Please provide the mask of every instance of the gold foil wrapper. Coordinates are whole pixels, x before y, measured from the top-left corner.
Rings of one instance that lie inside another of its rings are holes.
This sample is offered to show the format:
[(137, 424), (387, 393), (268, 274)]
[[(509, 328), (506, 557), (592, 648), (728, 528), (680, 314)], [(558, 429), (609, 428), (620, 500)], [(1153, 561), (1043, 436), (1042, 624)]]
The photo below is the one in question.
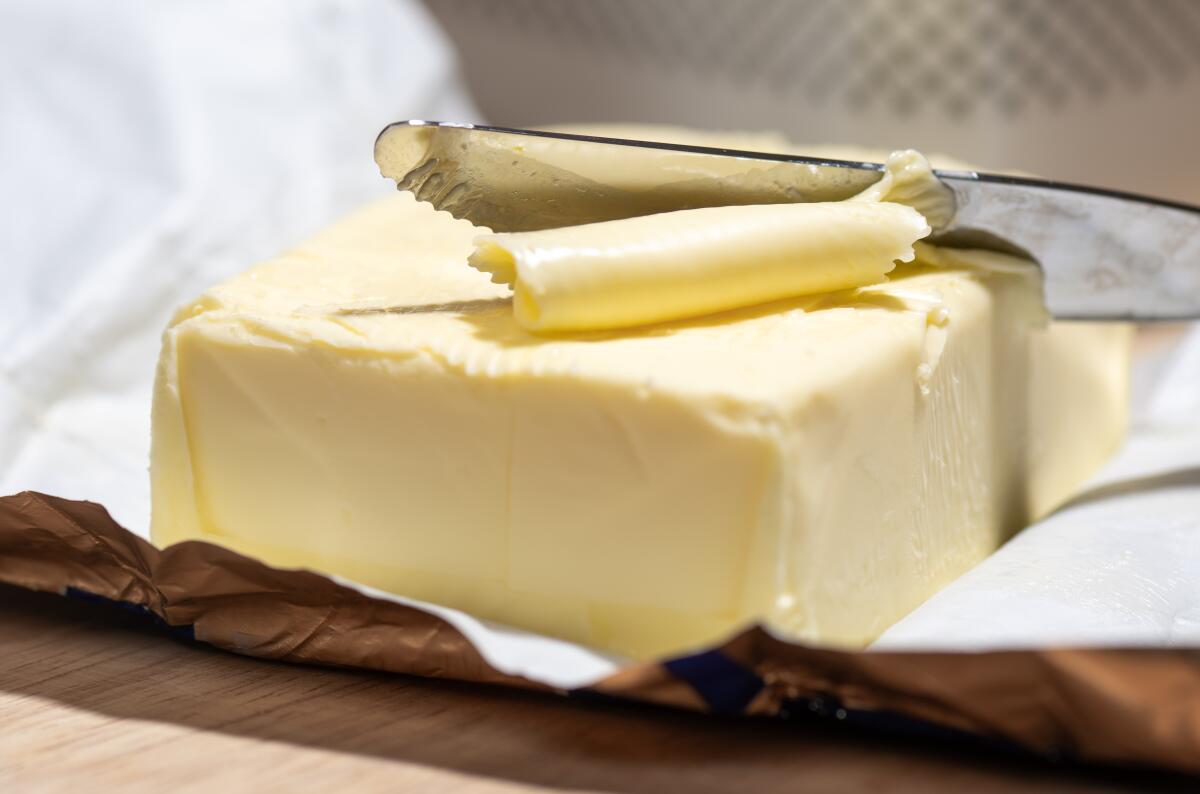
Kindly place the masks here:
[[(778, 718), (801, 712), (904, 731), (965, 734), (1054, 756), (1200, 772), (1200, 648), (1045, 648), (983, 652), (855, 652), (796, 645), (774, 637), (759, 627), (750, 627), (720, 646), (675, 659), (630, 664), (582, 691), (698, 711)], [(497, 670), (453, 625), (419, 608), (373, 597), (309, 571), (278, 569), (210, 543), (188, 541), (161, 550), (117, 525), (101, 505), (27, 492), (0, 498), (0, 582), (37, 590), (104, 598), (142, 611), (151, 619), (225, 650), (259, 657), (550, 690), (551, 686)]]

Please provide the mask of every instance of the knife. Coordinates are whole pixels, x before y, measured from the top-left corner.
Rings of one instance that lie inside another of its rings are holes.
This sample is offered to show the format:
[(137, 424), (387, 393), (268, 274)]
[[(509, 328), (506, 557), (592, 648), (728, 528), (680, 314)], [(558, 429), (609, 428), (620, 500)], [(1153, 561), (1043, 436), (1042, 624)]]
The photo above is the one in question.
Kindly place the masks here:
[[(433, 121), (409, 120), (389, 124), (376, 139), (375, 158), (383, 175), (436, 208), (497, 232), (531, 231), (698, 207), (844, 200), (882, 179), (882, 164)], [(1046, 307), (1055, 319), (1137, 321), (1200, 319), (1200, 207), (1122, 192), (1044, 180), (971, 171), (934, 170), (946, 194), (926, 215), (934, 232), (928, 241), (948, 246), (982, 248), (1029, 257), (1042, 268)]]

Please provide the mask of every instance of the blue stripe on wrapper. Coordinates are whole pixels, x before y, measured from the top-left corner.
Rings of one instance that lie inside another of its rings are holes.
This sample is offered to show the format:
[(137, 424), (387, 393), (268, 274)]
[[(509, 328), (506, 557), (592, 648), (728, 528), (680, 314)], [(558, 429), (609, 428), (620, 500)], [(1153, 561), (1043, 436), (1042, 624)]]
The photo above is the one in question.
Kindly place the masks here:
[(126, 612), (132, 613), (167, 631), (178, 638), (192, 641), (196, 640), (193, 625), (172, 626), (164, 621), (161, 617), (146, 606), (129, 602), (110, 599), (75, 587), (67, 587), (65, 594), (67, 597), (87, 602), (118, 608)]
[(735, 662), (719, 651), (715, 650), (666, 661), (662, 664), (672, 675), (688, 683), (700, 696), (715, 714), (741, 714), (763, 688), (763, 682), (756, 674)]

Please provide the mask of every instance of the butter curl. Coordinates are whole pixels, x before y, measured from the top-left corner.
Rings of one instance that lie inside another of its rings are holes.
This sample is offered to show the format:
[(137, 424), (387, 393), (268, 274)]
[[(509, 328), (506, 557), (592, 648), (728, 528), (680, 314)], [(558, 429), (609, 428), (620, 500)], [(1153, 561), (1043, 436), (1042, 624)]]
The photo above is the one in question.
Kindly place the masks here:
[(514, 288), (514, 316), (522, 326), (537, 332), (601, 330), (636, 326), (697, 316), (802, 295), (842, 290), (882, 282), (897, 262), (913, 259), (913, 243), (931, 232), (925, 218), (914, 209), (897, 203), (864, 201), (703, 208), (541, 231), (477, 236), (469, 264)]

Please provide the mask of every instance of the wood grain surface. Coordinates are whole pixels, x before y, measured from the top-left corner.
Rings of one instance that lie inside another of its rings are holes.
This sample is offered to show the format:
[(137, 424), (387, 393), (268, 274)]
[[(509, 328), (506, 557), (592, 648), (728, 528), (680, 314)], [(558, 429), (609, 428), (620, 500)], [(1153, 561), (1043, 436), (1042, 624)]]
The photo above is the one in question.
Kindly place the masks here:
[(779, 723), (715, 718), (623, 704), (593, 703), (492, 688), (351, 671), (293, 666), (236, 656), (173, 638), (116, 609), (0, 586), (0, 792), (204, 791), (434, 791), (489, 792), (576, 790), (624, 792), (715, 791), (1047, 791), (1194, 790), (1198, 782), (1130, 770), (1089, 769), (964, 747), (852, 732), (824, 721)]

